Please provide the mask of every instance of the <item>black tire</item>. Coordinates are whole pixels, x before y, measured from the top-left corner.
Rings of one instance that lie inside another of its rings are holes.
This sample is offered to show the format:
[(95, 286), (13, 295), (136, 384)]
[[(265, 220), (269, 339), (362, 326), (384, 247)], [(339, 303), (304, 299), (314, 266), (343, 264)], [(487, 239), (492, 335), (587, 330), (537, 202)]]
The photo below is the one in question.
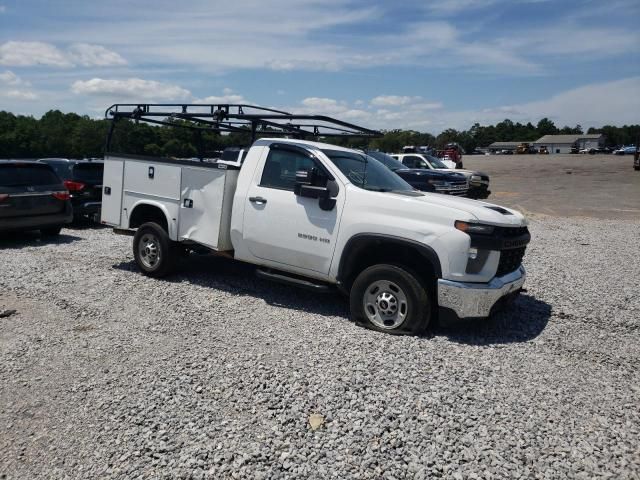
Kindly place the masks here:
[(54, 237), (59, 235), (63, 227), (59, 226), (55, 226), (57, 227), (49, 227), (40, 229), (41, 235), (44, 237)]
[(170, 239), (166, 231), (159, 225), (153, 222), (149, 222), (141, 225), (138, 229), (133, 240), (133, 251), (135, 260), (142, 273), (151, 277), (161, 277), (165, 276), (171, 272), (175, 266), (176, 250), (174, 243)]
[(370, 267), (361, 272), (354, 281), (350, 293), (350, 309), (353, 320), (359, 325), (379, 331), (394, 334), (417, 335), (423, 334), (427, 329), (432, 317), (432, 308), (429, 291), (418, 276), (406, 267), (388, 264), (378, 264)]

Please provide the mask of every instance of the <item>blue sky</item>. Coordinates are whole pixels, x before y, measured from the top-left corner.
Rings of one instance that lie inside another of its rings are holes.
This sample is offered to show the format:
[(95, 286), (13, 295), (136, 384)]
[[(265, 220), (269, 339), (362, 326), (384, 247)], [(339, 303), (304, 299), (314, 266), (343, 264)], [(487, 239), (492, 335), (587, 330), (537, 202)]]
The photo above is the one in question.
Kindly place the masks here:
[(84, 1), (76, 0), (0, 0), (0, 109), (36, 115), (53, 108), (98, 116), (114, 102), (206, 102), (251, 103), (303, 112), (324, 113), (375, 128), (409, 128), (436, 133), (447, 127), (467, 128), (475, 122), (492, 123), (505, 119), (536, 122), (546, 115), (560, 125), (591, 125), (640, 123), (640, 2), (636, 0), (439, 0), (393, 2), (346, 0), (213, 1), (135, 0)]

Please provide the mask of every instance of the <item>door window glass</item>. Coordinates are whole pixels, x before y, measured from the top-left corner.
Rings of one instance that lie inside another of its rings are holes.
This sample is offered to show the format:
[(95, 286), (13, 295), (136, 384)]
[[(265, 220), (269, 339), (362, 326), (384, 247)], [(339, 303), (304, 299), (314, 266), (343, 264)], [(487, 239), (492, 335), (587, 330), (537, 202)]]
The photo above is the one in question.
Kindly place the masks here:
[(425, 161), (419, 157), (415, 156), (408, 156), (404, 158), (405, 162), (402, 162), (410, 168), (428, 168)]
[(260, 186), (293, 191), (296, 183), (296, 171), (301, 170), (306, 170), (311, 171), (316, 165), (313, 159), (301, 153), (287, 150), (271, 149), (266, 160), (261, 179)]

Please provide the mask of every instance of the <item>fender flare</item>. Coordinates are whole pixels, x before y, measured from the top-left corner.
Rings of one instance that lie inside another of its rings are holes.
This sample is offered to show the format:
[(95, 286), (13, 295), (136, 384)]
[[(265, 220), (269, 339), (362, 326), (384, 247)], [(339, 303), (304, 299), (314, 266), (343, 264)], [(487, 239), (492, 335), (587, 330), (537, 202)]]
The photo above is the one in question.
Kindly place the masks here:
[(399, 246), (407, 246), (415, 249), (430, 263), (437, 278), (442, 278), (442, 270), (440, 260), (435, 250), (431, 247), (425, 244), (412, 240), (387, 234), (367, 233), (361, 233), (353, 236), (347, 241), (342, 251), (339, 264), (337, 279), (339, 283), (343, 282), (350, 272), (350, 262), (357, 257), (357, 252), (360, 247), (372, 243), (390, 243)]
[(149, 206), (158, 208), (163, 214), (167, 222), (168, 235), (170, 239), (175, 240), (177, 239), (177, 233), (175, 223), (172, 219), (165, 205), (159, 202), (153, 200), (145, 199), (140, 199), (135, 202), (131, 208), (130, 212), (127, 212), (127, 228), (131, 228), (130, 223), (131, 218), (136, 209), (140, 206)]

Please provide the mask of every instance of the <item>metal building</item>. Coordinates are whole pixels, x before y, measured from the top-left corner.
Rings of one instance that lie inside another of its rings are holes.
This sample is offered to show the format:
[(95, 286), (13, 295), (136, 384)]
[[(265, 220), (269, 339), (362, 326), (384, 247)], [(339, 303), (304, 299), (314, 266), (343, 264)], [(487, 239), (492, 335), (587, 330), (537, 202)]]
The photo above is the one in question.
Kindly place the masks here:
[(604, 146), (604, 136), (601, 134), (573, 134), (569, 135), (546, 135), (531, 144), (538, 149), (545, 145), (551, 154), (561, 154), (570, 153), (574, 147), (579, 150), (592, 148), (596, 149)]

